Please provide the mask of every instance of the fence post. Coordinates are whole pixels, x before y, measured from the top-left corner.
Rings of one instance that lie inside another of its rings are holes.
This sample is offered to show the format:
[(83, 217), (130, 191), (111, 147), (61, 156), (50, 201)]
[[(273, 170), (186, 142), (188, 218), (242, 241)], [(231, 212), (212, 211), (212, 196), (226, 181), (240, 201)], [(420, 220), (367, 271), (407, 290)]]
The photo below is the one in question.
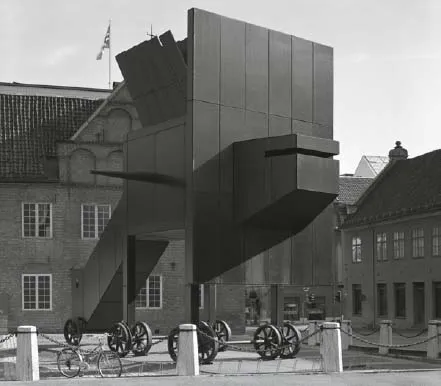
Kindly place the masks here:
[(38, 351), (37, 330), (35, 326), (19, 326), (17, 329), (17, 356), (16, 363), (16, 380), (21, 381), (35, 381), (39, 380), (39, 360)]
[(343, 370), (342, 354), (341, 339), (340, 324), (333, 322), (325, 322), (323, 325), (322, 335), (323, 337), (323, 372), (342, 372)]
[[(428, 321), (428, 339), (431, 339), (427, 343), (427, 359), (439, 359), (440, 350), (440, 339), (439, 335), (441, 332), (441, 321), (433, 320)], [(437, 336), (437, 338), (433, 337)]]
[(199, 365), (198, 346), (196, 329), (196, 325), (192, 324), (181, 324), (179, 327), (178, 348), (177, 365), (177, 374), (180, 375), (191, 375), (189, 376), (199, 375)]
[[(380, 323), (380, 344), (388, 345), (392, 345), (392, 321), (388, 320), (382, 320)], [(389, 352), (389, 347), (379, 347), (379, 354), (387, 355)]]
[(352, 332), (352, 328), (351, 321), (349, 320), (342, 320), (341, 323), (341, 329), (342, 331), (341, 336), (342, 346), (342, 350), (348, 350), (350, 345), (354, 344), (353, 343), (352, 335), (348, 335), (353, 333)]

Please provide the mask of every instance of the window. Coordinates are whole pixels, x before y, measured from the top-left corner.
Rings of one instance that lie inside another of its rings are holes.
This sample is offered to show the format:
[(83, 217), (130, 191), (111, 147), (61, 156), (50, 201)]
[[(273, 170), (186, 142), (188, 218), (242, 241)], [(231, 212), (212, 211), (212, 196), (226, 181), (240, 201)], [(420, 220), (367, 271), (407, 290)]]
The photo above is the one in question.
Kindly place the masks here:
[(432, 231), (432, 255), (435, 256), (441, 256), (441, 227), (434, 227)]
[(96, 239), (100, 237), (106, 226), (111, 214), (111, 209), (109, 205), (82, 204), (82, 239)]
[(352, 261), (353, 263), (357, 263), (362, 261), (361, 248), (361, 238), (359, 237), (353, 237), (352, 240)]
[(393, 255), (394, 259), (400, 259), (404, 258), (404, 232), (400, 231), (401, 232), (394, 232), (393, 235)]
[(433, 285), (434, 305), (434, 318), (438, 319), (441, 318), (441, 282), (434, 282)]
[(52, 299), (51, 294), (52, 290), (51, 285), (51, 274), (24, 274), (22, 277), (22, 304), (23, 310), (52, 310), (52, 305), (51, 301)]
[(379, 261), (383, 261), (387, 260), (387, 238), (386, 233), (382, 232), (384, 233), (377, 233), (376, 238), (376, 244), (377, 260)]
[(415, 257), (423, 257), (424, 255), (424, 232), (422, 228), (417, 228), (412, 230), (412, 256)]
[(200, 284), (199, 287), (199, 309), (203, 309), (204, 307), (204, 284)]
[(146, 286), (142, 287), (135, 300), (135, 307), (140, 308), (157, 309), (162, 308), (162, 276), (158, 275), (150, 275), (146, 282)]
[(362, 298), (361, 285), (357, 284), (353, 284), (352, 287), (352, 310), (353, 308), (352, 314), (355, 315), (361, 315), (362, 313)]
[(50, 203), (23, 203), (22, 208), (22, 233), (23, 237), (50, 238), (52, 237), (52, 207)]
[(405, 287), (405, 283), (396, 283), (394, 284), (395, 306), (395, 317), (403, 317), (403, 319), (406, 315), (406, 300)]
[(387, 285), (385, 284), (377, 284), (377, 294), (378, 314), (380, 316), (387, 316), (388, 314), (387, 299)]

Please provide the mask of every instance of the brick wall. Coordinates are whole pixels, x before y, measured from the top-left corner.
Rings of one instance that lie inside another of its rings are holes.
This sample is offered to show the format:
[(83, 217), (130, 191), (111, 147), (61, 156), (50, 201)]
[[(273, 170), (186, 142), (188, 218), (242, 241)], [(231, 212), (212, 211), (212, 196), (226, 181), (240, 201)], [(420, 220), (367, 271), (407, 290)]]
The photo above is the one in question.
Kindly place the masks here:
[[(0, 237), (1, 242), (0, 257), (1, 266), (0, 275), (0, 293), (5, 294), (9, 297), (8, 327), (12, 328), (21, 324), (28, 324), (35, 325), (44, 330), (51, 331), (61, 330), (66, 319), (71, 318), (71, 278), (70, 271), (73, 266), (84, 265), (98, 240), (81, 240), (81, 203), (109, 204), (115, 209), (121, 195), (121, 189), (112, 187), (104, 188), (99, 188), (84, 186), (68, 186), (60, 184), (33, 184), (0, 184), (0, 226), (2, 230)], [(52, 274), (52, 311), (22, 311), (22, 276), (24, 274)], [(22, 202), (29, 202), (52, 203), (52, 239), (22, 238)]]

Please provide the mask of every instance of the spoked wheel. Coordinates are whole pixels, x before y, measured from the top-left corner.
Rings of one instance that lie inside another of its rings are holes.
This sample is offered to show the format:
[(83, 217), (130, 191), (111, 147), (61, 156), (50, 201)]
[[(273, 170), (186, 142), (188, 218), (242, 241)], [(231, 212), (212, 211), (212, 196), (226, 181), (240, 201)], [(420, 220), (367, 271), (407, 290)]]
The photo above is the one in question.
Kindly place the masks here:
[(168, 351), (171, 358), (175, 363), (177, 361), (178, 349), (179, 328), (177, 326), (176, 328), (172, 329), (168, 337)]
[(68, 319), (65, 324), (63, 330), (65, 339), (68, 344), (75, 345), (79, 345), (80, 341), (81, 341), (82, 335), (80, 328), (77, 322), (73, 319)]
[(64, 376), (68, 378), (72, 378), (76, 376), (80, 373), (81, 368), (82, 358), (80, 354), (76, 351), (71, 348), (65, 348), (58, 352), (57, 357), (57, 364), (59, 372)]
[(297, 355), (300, 350), (301, 346), (300, 347), (301, 334), (299, 330), (292, 324), (287, 322), (281, 327), (282, 341), (282, 347), (281, 349), (280, 358), (285, 359), (293, 358)]
[(278, 329), (271, 324), (267, 324), (259, 327), (255, 332), (254, 337), (254, 346), (257, 353), (264, 359), (274, 359), (279, 356), (281, 351), (280, 347), (282, 342), (282, 338), (280, 333)]
[(197, 334), (198, 342), (199, 362), (202, 364), (210, 364), (214, 360), (217, 355), (219, 347), (218, 339), (212, 327), (210, 327), (208, 323), (201, 321), (198, 324), (198, 329)]
[(115, 323), (109, 331), (107, 340), (108, 342), (108, 346), (110, 350), (117, 353), (121, 357), (125, 357), (131, 349), (131, 336), (130, 329), (128, 329), (124, 323), (120, 322)]
[(218, 338), (219, 342), (219, 347), (218, 351), (221, 352), (225, 351), (228, 347), (224, 344), (229, 341), (231, 337), (231, 330), (229, 326), (225, 321), (221, 320), (216, 320), (212, 327)]
[(147, 355), (147, 354), (152, 346), (152, 335), (151, 330), (147, 324), (143, 322), (136, 322), (131, 331), (132, 337), (132, 351), (135, 356)]
[(122, 364), (121, 360), (119, 356), (116, 352), (110, 351), (103, 351), (99, 354), (97, 364), (98, 370), (102, 378), (103, 377), (120, 377), (122, 373)]

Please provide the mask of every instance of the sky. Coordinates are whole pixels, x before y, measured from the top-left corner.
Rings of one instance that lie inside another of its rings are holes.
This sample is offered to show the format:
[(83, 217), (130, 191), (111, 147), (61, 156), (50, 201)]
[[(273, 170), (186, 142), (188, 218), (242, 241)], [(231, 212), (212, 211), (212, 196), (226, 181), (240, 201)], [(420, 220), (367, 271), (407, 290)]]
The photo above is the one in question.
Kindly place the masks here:
[(114, 56), (147, 39), (151, 24), (155, 35), (171, 30), (177, 41), (186, 37), (187, 9), (196, 7), (334, 47), (334, 138), (340, 142), (340, 173), (353, 173), (362, 155), (386, 155), (399, 139), (412, 157), (440, 148), (441, 76), (441, 0), (193, 0), (4, 0), (0, 0), (0, 82), (12, 82), (104, 88), (108, 88), (108, 50), (101, 61), (96, 61), (110, 18), (112, 25), (112, 62), (111, 69), (112, 81), (121, 81), (122, 77)]

